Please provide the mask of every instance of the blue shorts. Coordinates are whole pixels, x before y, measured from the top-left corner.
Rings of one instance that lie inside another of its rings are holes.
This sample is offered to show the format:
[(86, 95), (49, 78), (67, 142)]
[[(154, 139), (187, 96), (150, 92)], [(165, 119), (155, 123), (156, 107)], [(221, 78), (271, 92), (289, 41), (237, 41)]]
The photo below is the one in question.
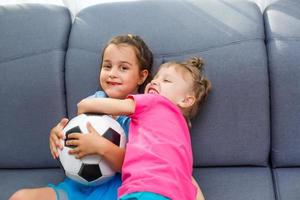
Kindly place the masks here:
[(106, 200), (117, 200), (117, 193), (118, 189), (121, 185), (121, 179), (120, 174), (116, 174), (113, 179), (100, 185), (96, 186), (87, 186), (76, 182), (68, 178), (65, 178), (65, 180), (57, 185), (49, 184), (48, 186), (52, 188), (53, 188), (56, 193), (57, 200), (93, 200), (97, 199)]
[(119, 200), (170, 200), (170, 199), (158, 194), (150, 192), (134, 192), (136, 193), (127, 194), (122, 196)]

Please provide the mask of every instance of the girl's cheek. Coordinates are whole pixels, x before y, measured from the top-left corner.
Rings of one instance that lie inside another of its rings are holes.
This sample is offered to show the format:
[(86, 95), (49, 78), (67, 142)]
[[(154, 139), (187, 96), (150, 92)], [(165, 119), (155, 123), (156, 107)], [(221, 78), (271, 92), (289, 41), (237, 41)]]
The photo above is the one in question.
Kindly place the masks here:
[(100, 75), (99, 78), (100, 83), (103, 82), (105, 82), (108, 78), (107, 74), (105, 73), (104, 73)]

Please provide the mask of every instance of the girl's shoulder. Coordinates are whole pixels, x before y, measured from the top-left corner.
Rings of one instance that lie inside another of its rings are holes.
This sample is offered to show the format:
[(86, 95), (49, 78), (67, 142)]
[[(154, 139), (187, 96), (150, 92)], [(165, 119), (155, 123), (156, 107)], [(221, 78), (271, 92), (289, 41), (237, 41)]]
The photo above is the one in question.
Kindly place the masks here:
[(120, 115), (122, 116), (118, 116), (116, 120), (117, 120), (117, 121), (121, 126), (123, 128), (126, 135), (128, 137), (129, 128), (130, 122), (130, 118), (127, 116), (126, 116)]
[(107, 96), (104, 91), (99, 90), (101, 91), (97, 91), (93, 94), (95, 95), (92, 95), (92, 97), (97, 98), (106, 98)]

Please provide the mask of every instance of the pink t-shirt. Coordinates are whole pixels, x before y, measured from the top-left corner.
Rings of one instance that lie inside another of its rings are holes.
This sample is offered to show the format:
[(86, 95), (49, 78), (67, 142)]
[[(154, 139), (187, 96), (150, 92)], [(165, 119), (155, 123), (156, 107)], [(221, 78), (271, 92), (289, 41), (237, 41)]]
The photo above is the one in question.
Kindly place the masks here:
[(131, 119), (128, 142), (126, 148), (126, 154), (122, 169), (122, 185), (119, 189), (118, 193), (119, 197), (125, 194), (136, 192), (144, 192), (142, 191), (157, 193), (173, 200), (194, 200), (196, 195), (196, 189), (192, 182), (192, 166), (193, 162), (191, 144), (189, 130), (185, 120), (179, 108), (173, 104), (167, 99), (159, 95), (147, 94), (130, 96), (135, 102), (135, 113), (131, 115)]

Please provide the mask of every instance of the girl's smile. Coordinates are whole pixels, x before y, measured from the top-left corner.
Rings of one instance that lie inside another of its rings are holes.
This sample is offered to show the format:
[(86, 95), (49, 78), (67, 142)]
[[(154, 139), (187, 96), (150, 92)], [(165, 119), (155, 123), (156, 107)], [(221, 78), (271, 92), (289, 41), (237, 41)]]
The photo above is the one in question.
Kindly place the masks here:
[(147, 89), (146, 93), (151, 94), (159, 94), (159, 91), (153, 87), (151, 86)]
[(100, 76), (100, 83), (103, 89), (109, 97), (119, 99), (126, 98), (127, 95), (131, 93), (137, 93), (138, 86), (141, 81), (141, 84), (144, 80), (140, 73), (138, 62), (134, 48), (130, 46), (124, 45), (120, 45), (110, 44), (106, 49), (103, 56), (103, 61)]
[(117, 86), (122, 84), (122, 83), (111, 81), (107, 81), (107, 84), (113, 86)]

